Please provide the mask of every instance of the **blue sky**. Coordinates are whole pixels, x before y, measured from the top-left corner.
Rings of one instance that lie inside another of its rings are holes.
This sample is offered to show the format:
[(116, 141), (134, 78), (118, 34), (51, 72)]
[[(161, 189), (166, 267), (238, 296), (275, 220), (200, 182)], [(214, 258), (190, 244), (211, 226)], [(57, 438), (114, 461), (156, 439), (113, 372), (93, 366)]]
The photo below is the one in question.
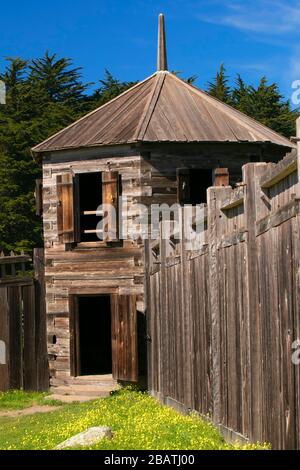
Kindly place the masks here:
[(59, 0), (16, 0), (9, 2), (1, 1), (0, 54), (0, 69), (3, 70), (5, 56), (20, 56), (26, 58), (41, 56), (47, 50), (72, 58), (75, 64), (83, 67), (83, 76), (85, 81), (98, 81), (106, 67), (121, 80), (140, 80), (155, 71), (156, 53), (157, 15), (163, 11), (166, 17), (169, 68), (182, 72), (183, 76), (198, 75), (197, 85), (203, 87), (214, 75), (220, 63), (224, 62), (229, 75), (240, 73), (246, 81), (255, 84), (262, 75), (266, 75), (270, 81), (278, 82), (282, 92), (288, 99), (292, 95), (291, 82), (300, 78), (300, 0), (231, 0), (227, 1), (215, 0)]

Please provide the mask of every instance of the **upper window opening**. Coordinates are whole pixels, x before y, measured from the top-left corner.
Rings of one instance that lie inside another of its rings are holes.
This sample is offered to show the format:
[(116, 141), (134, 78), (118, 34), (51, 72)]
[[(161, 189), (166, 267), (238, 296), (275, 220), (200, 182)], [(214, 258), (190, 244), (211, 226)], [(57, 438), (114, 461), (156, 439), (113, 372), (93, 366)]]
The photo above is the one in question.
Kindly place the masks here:
[(97, 214), (97, 209), (102, 203), (102, 176), (100, 172), (96, 173), (79, 174), (79, 195), (80, 217), (80, 241), (85, 242), (99, 241), (99, 237), (97, 235), (97, 225), (101, 219), (99, 212)]
[(212, 170), (203, 170), (195, 169), (190, 171), (190, 204), (194, 205), (202, 203), (206, 203), (207, 199), (207, 189), (213, 185), (212, 176)]
[[(120, 182), (119, 173), (115, 171), (105, 171), (101, 172), (93, 172), (73, 175), (70, 173), (65, 173), (57, 176), (57, 196), (59, 202), (57, 206), (57, 226), (59, 239), (64, 243), (71, 244), (81, 242), (97, 242), (102, 241), (108, 245), (115, 241), (119, 242), (119, 229), (118, 225), (119, 201), (119, 194)], [(100, 212), (101, 204), (105, 213)], [(99, 225), (103, 225), (100, 232)], [(102, 220), (104, 224), (99, 224)]]
[(195, 205), (207, 202), (207, 189), (213, 185), (213, 174), (211, 169), (178, 169), (178, 202), (183, 205), (188, 204)]

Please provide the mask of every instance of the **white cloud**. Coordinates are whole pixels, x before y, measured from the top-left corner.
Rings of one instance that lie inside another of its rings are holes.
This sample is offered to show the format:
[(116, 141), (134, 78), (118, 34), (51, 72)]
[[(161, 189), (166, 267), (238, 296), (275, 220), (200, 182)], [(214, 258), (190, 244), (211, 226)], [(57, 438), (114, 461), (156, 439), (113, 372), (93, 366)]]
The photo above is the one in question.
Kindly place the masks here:
[(232, 63), (231, 61), (231, 68), (233, 68), (237, 70), (242, 70), (260, 72), (258, 73), (264, 74), (268, 73), (272, 71), (272, 65), (268, 63), (264, 62), (260, 63), (243, 63), (237, 62), (239, 63)]
[(293, 80), (298, 79), (300, 79), (300, 47), (296, 47), (293, 55), (290, 60), (290, 73), (291, 77)]
[(220, 9), (220, 14), (199, 14), (198, 18), (207, 22), (228, 26), (248, 32), (266, 35), (278, 35), (296, 32), (300, 26), (300, 1), (266, 0), (254, 0), (251, 2), (246, 1), (242, 2), (240, 0), (234, 1), (223, 3), (225, 2), (219, 2), (226, 10)]

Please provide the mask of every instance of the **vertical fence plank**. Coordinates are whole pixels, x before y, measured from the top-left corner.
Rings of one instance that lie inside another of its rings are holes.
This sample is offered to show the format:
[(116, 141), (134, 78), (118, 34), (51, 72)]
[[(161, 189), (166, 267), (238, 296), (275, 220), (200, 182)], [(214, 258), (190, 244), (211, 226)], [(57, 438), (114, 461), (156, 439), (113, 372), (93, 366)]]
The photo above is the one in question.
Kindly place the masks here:
[(183, 372), (182, 379), (183, 385), (182, 385), (185, 402), (187, 408), (192, 410), (193, 398), (193, 376), (191, 368), (193, 361), (193, 350), (192, 346), (193, 330), (193, 321), (191, 313), (192, 294), (190, 286), (190, 267), (191, 263), (188, 259), (188, 253), (185, 246), (185, 230), (186, 224), (184, 210), (181, 210), (181, 232), (182, 230), (181, 239), (181, 265), (176, 265), (175, 268), (179, 271), (180, 269), (181, 283), (181, 302), (179, 305), (182, 313), (181, 332), (181, 336), (183, 343), (182, 359), (184, 365), (182, 368)]
[[(299, 256), (300, 250), (300, 217), (298, 214), (293, 221), (293, 283), (294, 287), (293, 294), (293, 324), (292, 343), (294, 347), (290, 353), (293, 357), (297, 351), (294, 346), (300, 338), (300, 301), (299, 303), (300, 295), (300, 260)], [(300, 449), (300, 418), (299, 420), (300, 412), (300, 364), (292, 364), (294, 375), (295, 405), (295, 419), (294, 423), (295, 443), (295, 448)], [(298, 350), (299, 352), (299, 345)]]
[(35, 343), (36, 335), (35, 310), (35, 291), (33, 283), (32, 285), (22, 287), (23, 302), (24, 310), (24, 389), (27, 391), (37, 391), (37, 380), (36, 357), (36, 341)]
[(247, 188), (247, 196), (245, 202), (245, 212), (247, 223), (248, 234), (247, 251), (247, 267), (248, 311), (248, 326), (250, 333), (249, 338), (250, 342), (249, 346), (251, 358), (250, 360), (251, 374), (251, 379), (250, 388), (251, 392), (249, 405), (250, 407), (250, 438), (263, 440), (262, 405), (262, 372), (261, 367), (257, 366), (261, 363), (262, 353), (262, 330), (261, 319), (259, 314), (258, 283), (256, 241), (256, 235), (255, 228), (256, 216), (259, 210), (259, 205), (262, 204), (260, 194), (258, 194), (259, 188), (259, 177), (265, 169), (265, 164), (246, 164), (243, 169), (243, 179)]
[(35, 289), (35, 336), (37, 379), (37, 390), (42, 391), (47, 391), (49, 388), (49, 369), (47, 347), (46, 318), (45, 286), (44, 253), (43, 248), (36, 248), (34, 252)]
[(209, 278), (210, 292), (211, 318), (212, 337), (211, 338), (212, 345), (211, 352), (212, 389), (213, 419), (215, 423), (220, 423), (222, 419), (222, 387), (221, 366), (221, 362), (223, 359), (221, 356), (221, 322), (219, 305), (220, 305), (218, 278), (217, 227), (218, 221), (218, 215), (216, 196), (216, 191), (213, 187), (208, 190), (208, 200), (207, 204), (208, 210), (208, 227), (209, 233), (208, 237), (209, 247), (209, 264), (210, 268), (208, 274)]
[(0, 391), (5, 391), (9, 390), (10, 386), (9, 381), (9, 372), (8, 368), (9, 360), (9, 335), (8, 312), (8, 308), (7, 287), (0, 287), (0, 343), (1, 341), (0, 348)]
[(21, 288), (18, 286), (10, 286), (7, 288), (8, 292), (9, 318), (9, 330), (10, 340), (9, 344), (10, 358), (9, 365), (10, 387), (12, 389), (20, 389), (23, 385), (23, 362), (22, 331), (22, 307)]

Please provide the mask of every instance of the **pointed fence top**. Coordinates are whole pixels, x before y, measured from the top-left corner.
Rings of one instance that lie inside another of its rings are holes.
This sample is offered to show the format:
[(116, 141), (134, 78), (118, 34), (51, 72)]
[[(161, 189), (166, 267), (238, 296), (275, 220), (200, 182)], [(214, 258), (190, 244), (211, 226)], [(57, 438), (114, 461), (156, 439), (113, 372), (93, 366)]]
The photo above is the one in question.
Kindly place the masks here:
[(167, 60), (166, 39), (165, 28), (164, 15), (160, 13), (158, 20), (158, 42), (157, 63), (157, 71), (168, 71)]

